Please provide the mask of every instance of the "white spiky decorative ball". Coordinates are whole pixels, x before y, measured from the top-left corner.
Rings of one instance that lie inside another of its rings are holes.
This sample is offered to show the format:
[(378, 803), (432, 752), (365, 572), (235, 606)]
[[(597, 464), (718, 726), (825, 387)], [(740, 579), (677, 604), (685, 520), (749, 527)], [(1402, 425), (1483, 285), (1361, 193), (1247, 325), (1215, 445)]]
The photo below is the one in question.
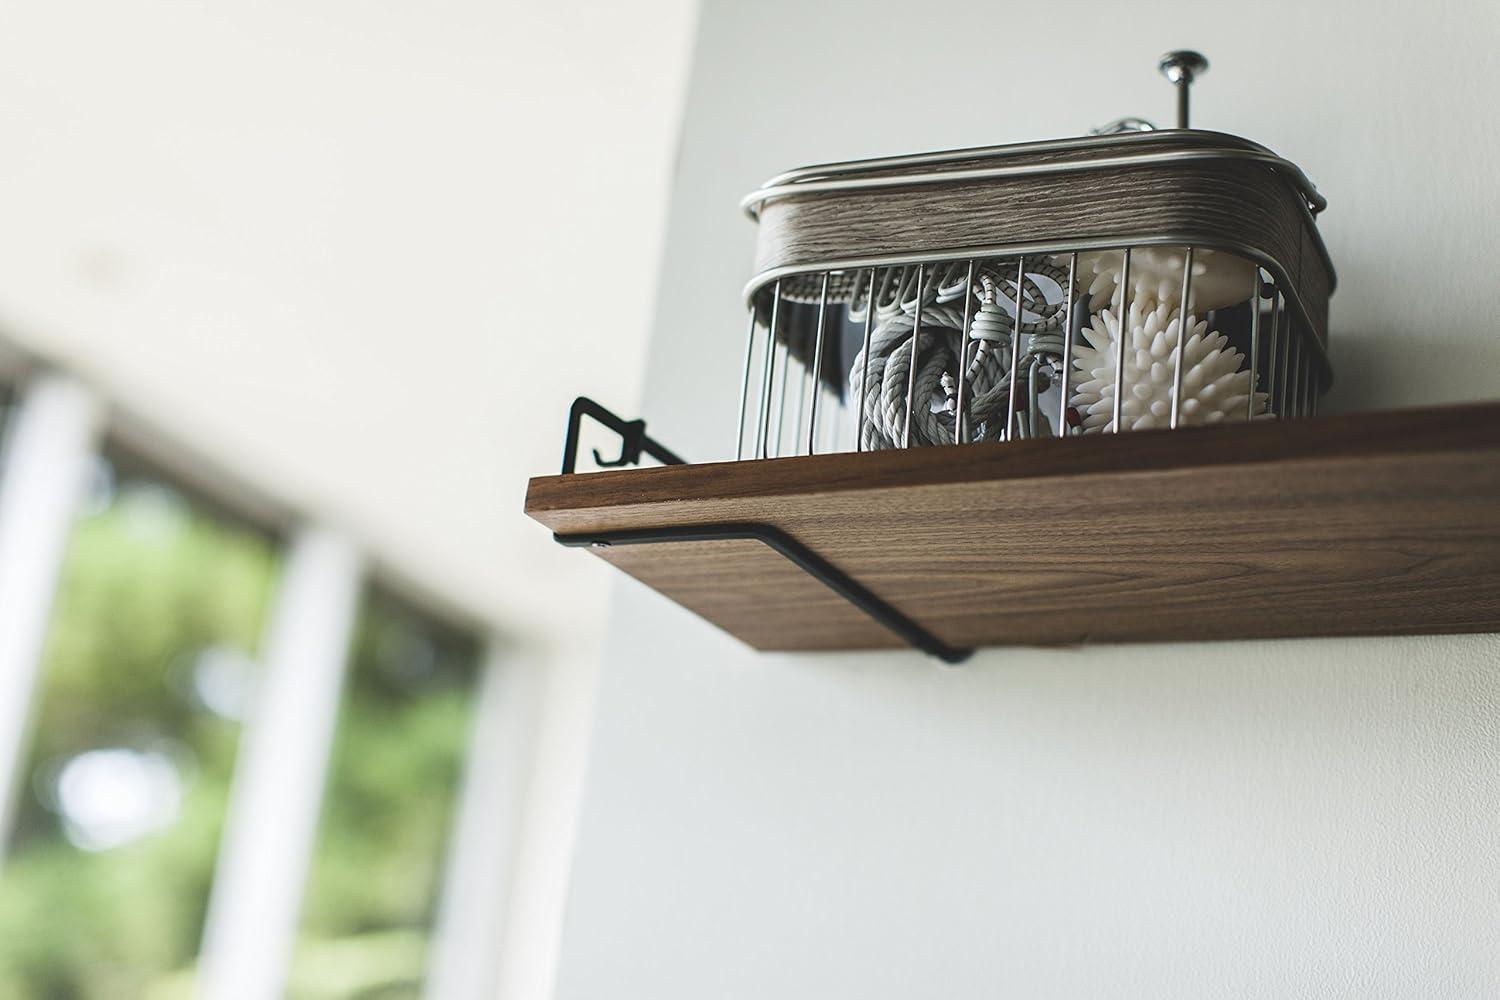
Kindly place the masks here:
[[(1126, 431), (1169, 427), (1179, 323), (1174, 306), (1164, 301), (1148, 311), (1138, 302), (1130, 306), (1122, 397), (1122, 425)], [(1251, 378), (1242, 353), (1228, 346), (1227, 336), (1208, 331), (1207, 324), (1189, 313), (1189, 331), (1184, 358), (1179, 426), (1245, 420)], [(1070, 403), (1080, 413), (1085, 434), (1112, 430), (1119, 322), (1108, 308), (1094, 315), (1082, 332), (1087, 343), (1076, 346), (1074, 360), (1081, 380)], [(1267, 394), (1255, 391), (1252, 409), (1256, 416), (1266, 415)]]
[[(1251, 263), (1235, 255), (1199, 248), (1194, 253), (1189, 299), (1190, 310), (1200, 313), (1245, 301), (1251, 294), (1255, 268)], [(1148, 309), (1167, 302), (1176, 308), (1180, 294), (1186, 253), (1184, 247), (1136, 247), (1131, 254), (1130, 270), (1131, 300), (1140, 302)], [(1116, 251), (1080, 253), (1078, 259), (1079, 282), (1087, 286), (1091, 308), (1097, 309), (1114, 304), (1123, 265), (1122, 253)]]

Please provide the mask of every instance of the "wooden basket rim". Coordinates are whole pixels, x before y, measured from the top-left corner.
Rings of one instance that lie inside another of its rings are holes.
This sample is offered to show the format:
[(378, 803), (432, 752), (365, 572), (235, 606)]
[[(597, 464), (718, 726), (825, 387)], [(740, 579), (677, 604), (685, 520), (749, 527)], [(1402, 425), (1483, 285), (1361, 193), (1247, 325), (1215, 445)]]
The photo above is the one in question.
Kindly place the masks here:
[[(742, 199), (741, 206), (752, 220), (758, 220), (760, 205), (773, 198), (828, 191), (901, 186), (1023, 174), (1040, 175), (1116, 168), (1130, 164), (1151, 165), (1166, 156), (1186, 160), (1181, 154), (1196, 154), (1193, 158), (1251, 159), (1265, 163), (1291, 182), (1307, 204), (1310, 216), (1325, 210), (1327, 202), (1300, 167), (1261, 144), (1227, 133), (1194, 129), (1159, 129), (1143, 132), (1074, 137), (832, 162), (796, 168), (772, 177)], [(981, 163), (1049, 153), (1090, 153), (1119, 148), (1121, 158), (1088, 159), (1072, 156), (1041, 163), (985, 166), (963, 171), (933, 171), (903, 172), (908, 167), (932, 168), (961, 163)], [(1161, 144), (1184, 147), (1165, 154), (1150, 148)]]

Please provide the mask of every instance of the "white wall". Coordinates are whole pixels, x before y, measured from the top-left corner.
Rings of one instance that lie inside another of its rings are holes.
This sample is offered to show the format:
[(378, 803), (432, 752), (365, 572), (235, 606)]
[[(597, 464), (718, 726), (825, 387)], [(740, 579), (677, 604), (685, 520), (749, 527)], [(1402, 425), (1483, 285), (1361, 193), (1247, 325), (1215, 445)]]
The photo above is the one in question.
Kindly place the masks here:
[[(1473, 997), (1500, 993), (1500, 636), (989, 650), (954, 670), (912, 654), (759, 656), (637, 585), (623, 580), (617, 589), (561, 965), (562, 998), (1337, 996)], [(999, 4), (708, 0), (702, 13), (643, 408), (664, 440), (693, 458), (724, 457), (731, 449), (743, 330), (739, 291), (749, 272), (753, 232), (735, 208), (739, 196), (778, 169), (818, 160), (1073, 134), (1124, 113), (1170, 121), (1172, 96), (1153, 68), (1162, 50), (1196, 45), (1215, 63), (1196, 90), (1195, 123), (1257, 138), (1302, 164), (1332, 202), (1323, 228), (1343, 282), (1332, 306), (1337, 410), (1500, 397), (1500, 344), (1483, 317), (1496, 268), (1500, 205), (1492, 190), (1500, 144), (1491, 98), (1500, 88), (1500, 13), (1489, 3), (1406, 5), (1340, 2)]]
[(604, 575), (587, 560), (571, 559), (519, 513), (527, 475), (557, 470), (570, 398), (588, 392), (629, 411), (638, 390), (694, 8), (692, 0), (605, 2), (279, 0), (256, 4), (204, 4), (182, 0), (48, 0), (0, 8), (0, 335), (86, 375), (112, 400), (253, 485), (349, 529), (374, 556), (473, 617), (540, 637), (588, 635), (601, 615)]

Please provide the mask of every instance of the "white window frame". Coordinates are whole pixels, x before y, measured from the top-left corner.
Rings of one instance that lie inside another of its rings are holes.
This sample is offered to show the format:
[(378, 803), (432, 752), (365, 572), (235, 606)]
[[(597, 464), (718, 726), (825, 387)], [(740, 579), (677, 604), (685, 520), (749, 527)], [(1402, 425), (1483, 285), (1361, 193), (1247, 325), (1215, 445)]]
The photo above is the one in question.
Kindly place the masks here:
[(240, 742), (200, 956), (197, 993), (211, 1000), (274, 1000), (283, 994), (296, 937), (304, 887), (315, 841), (327, 767), (362, 580), (361, 558), (354, 545), (331, 528), (304, 528), (291, 542), (265, 644), (258, 691)]
[[(284, 993), (313, 851), (357, 609), (368, 576), (389, 576), (388, 566), (371, 574), (359, 546), (334, 526), (304, 519), (290, 506), (224, 477), (222, 467), (176, 448), (169, 437), (109, 405), (93, 389), (67, 374), (44, 372), (27, 378), (6, 426), (6, 447), (0, 453), (0, 866), (12, 821), (11, 809), (24, 778), (29, 727), (54, 599), (68, 543), (102, 439), (108, 432), (174, 477), (190, 468), (203, 474), (178, 477), (260, 520), (293, 526), (279, 590), (267, 627), (260, 689), (241, 738), (199, 961), (196, 994), (209, 1000), (272, 1000)], [(478, 1000), (494, 996), (529, 774), (542, 686), (539, 657), (518, 657), (506, 641), (491, 636), (486, 644), (468, 750), (452, 824), (423, 994), (445, 1000)]]
[(62, 375), (45, 374), (30, 381), (8, 421), (3, 461), (0, 467), (0, 864), (23, 774), (33, 700), (54, 596), (70, 533), (83, 495), (93, 458), (102, 409), (94, 395), (77, 381)]

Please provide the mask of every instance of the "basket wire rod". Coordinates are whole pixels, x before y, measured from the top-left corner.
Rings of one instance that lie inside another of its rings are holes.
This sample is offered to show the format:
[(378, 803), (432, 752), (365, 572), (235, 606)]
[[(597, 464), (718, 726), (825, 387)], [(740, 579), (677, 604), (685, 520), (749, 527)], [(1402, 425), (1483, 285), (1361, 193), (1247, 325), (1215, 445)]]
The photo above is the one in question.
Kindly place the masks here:
[(790, 341), (783, 344), (782, 353), (781, 375), (778, 393), (776, 427), (774, 443), (775, 457), (781, 457), (784, 438), (787, 394), (791, 364), (794, 359), (791, 350)]
[(860, 386), (858, 417), (856, 431), (856, 452), (864, 451), (864, 432), (867, 415), (866, 407), (868, 392), (871, 341), (875, 309), (875, 300), (878, 268), (871, 267), (870, 278), (863, 334), (863, 349), (861, 354), (863, 369)]
[(1075, 251), (1070, 257), (1068, 284), (1065, 290), (1065, 308), (1063, 326), (1064, 339), (1057, 432), (1057, 436), (1062, 437), (1068, 435), (1067, 413), (1068, 415), (1071, 372), (1073, 361), (1073, 330), (1072, 325), (1078, 255)]
[(848, 433), (844, 424), (849, 423), (849, 408), (844, 401), (842, 392), (833, 388), (827, 388), (829, 412), (833, 415), (832, 424), (825, 436), (828, 440), (828, 451), (844, 451), (844, 433)]
[(925, 286), (926, 264), (918, 264), (916, 278), (916, 293), (912, 338), (909, 359), (908, 388), (902, 442), (902, 448), (909, 448), (917, 377), (920, 332), (922, 315), (922, 302)]
[(1306, 395), (1307, 396), (1304, 411), (1307, 416), (1312, 416), (1315, 412), (1315, 407), (1317, 396), (1317, 379), (1316, 368), (1313, 358), (1309, 354), (1308, 361), (1308, 373)]
[(836, 453), (840, 451), (841, 427), (840, 399), (825, 386), (823, 390), (824, 394), (827, 398), (826, 405), (831, 419), (824, 422), (822, 434), (830, 453)]
[(743, 371), (737, 427), (736, 448), (736, 461), (742, 460), (744, 456), (746, 422), (747, 418), (748, 396), (755, 342), (756, 326), (756, 307), (752, 304), (748, 311), (749, 315), (746, 350)]
[(1249, 384), (1246, 408), (1246, 422), (1254, 419), (1254, 396), (1257, 390), (1257, 381), (1260, 338), (1260, 316), (1261, 286), (1262, 282), (1260, 269), (1255, 267), (1252, 276), (1252, 293), (1249, 301), (1250, 311)]
[(1007, 399), (1007, 412), (1005, 440), (1009, 441), (1014, 439), (1017, 426), (1016, 410), (1018, 369), (1020, 361), (1020, 351), (1025, 271), (1025, 256), (1017, 258), (1016, 290), (1014, 303), (1015, 313), (1011, 340), (1010, 371)]
[(1278, 393), (1277, 376), (1277, 360), (1280, 336), (1280, 313), (1281, 297), (1273, 281), (1271, 289), (1271, 310), (1269, 339), (1267, 355), (1267, 410), (1274, 416), (1278, 414), (1281, 403)]
[[(809, 379), (810, 371), (807, 366), (801, 365), (801, 376), (797, 395), (796, 414), (793, 443), (793, 455), (797, 454), (798, 443), (801, 439), (807, 407), (807, 399), (809, 392)], [(813, 389), (814, 396), (817, 391), (815, 385)]]
[(956, 372), (957, 380), (954, 440), (954, 444), (963, 444), (965, 435), (965, 390), (968, 355), (969, 334), (972, 315), (973, 290), (976, 268), (976, 259), (968, 260), (964, 290), (964, 307)]
[(847, 409), (844, 404), (839, 391), (825, 387), (824, 391), (828, 398), (828, 407), (833, 419), (825, 423), (827, 429), (824, 434), (830, 452), (838, 453), (843, 451), (844, 426), (847, 415)]
[(1302, 352), (1300, 342), (1300, 337), (1296, 334), (1294, 326), (1294, 331), (1290, 346), (1293, 357), (1289, 374), (1290, 385), (1289, 400), (1289, 414), (1294, 417), (1302, 416), (1301, 408), (1302, 388)]
[(1304, 353), (1299, 346), (1298, 339), (1294, 339), (1293, 348), (1296, 359), (1293, 369), (1292, 411), (1294, 416), (1300, 417), (1304, 415), (1303, 403), (1305, 396), (1305, 379), (1304, 375), (1305, 363)]
[(1280, 375), (1280, 392), (1282, 403), (1280, 418), (1287, 419), (1289, 415), (1290, 393), (1289, 389), (1290, 373), (1290, 359), (1291, 345), (1296, 333), (1296, 327), (1293, 317), (1287, 315), (1285, 334), (1281, 339), (1281, 349), (1278, 364)]
[(1170, 406), (1169, 429), (1176, 429), (1180, 425), (1183, 370), (1189, 330), (1189, 318), (1188, 311), (1194, 249), (1190, 246), (1186, 249), (1184, 263), (1182, 286), (1179, 304), (1179, 333), (1173, 372), (1173, 387)]
[(830, 272), (824, 271), (822, 277), (819, 308), (816, 329), (816, 341), (814, 351), (812, 370), (814, 382), (808, 433), (808, 455), (814, 454), (816, 449), (816, 437), (818, 422), (818, 403), (822, 387), (822, 363), (826, 331), (826, 324), (830, 279)]
[(1291, 345), (1292, 358), (1289, 370), (1289, 415), (1293, 417), (1301, 417), (1302, 383), (1302, 353), (1299, 348), (1299, 339), (1294, 332)]
[(807, 454), (817, 454), (817, 451), (832, 451), (832, 443), (828, 438), (828, 421), (826, 419), (826, 409), (833, 404), (828, 400), (828, 387), (822, 384), (822, 379), (813, 378), (813, 407), (825, 410), (822, 423), (807, 427)]
[(1272, 316), (1273, 332), (1269, 362), (1271, 389), (1271, 409), (1274, 416), (1279, 420), (1284, 409), (1284, 390), (1281, 378), (1280, 358), (1285, 337), (1281, 312), (1282, 298), (1278, 289), (1273, 288), (1272, 307)]
[(1123, 251), (1123, 258), (1120, 285), (1120, 303), (1117, 317), (1118, 335), (1116, 350), (1116, 365), (1112, 413), (1112, 433), (1121, 433), (1127, 325), (1125, 313), (1128, 303), (1128, 292), (1131, 251), (1128, 247)]
[(849, 420), (851, 396), (846, 388), (836, 394), (840, 411), (840, 415), (837, 427), (837, 434), (838, 450), (842, 452), (852, 450), (847, 447), (847, 438), (851, 430), (851, 425)]
[(760, 401), (760, 411), (758, 424), (756, 450), (761, 458), (769, 457), (769, 435), (770, 403), (776, 342), (776, 331), (778, 320), (781, 285), (781, 280), (777, 279), (772, 289), (772, 299), (768, 324), (766, 354)]
[(1299, 390), (1299, 415), (1305, 417), (1309, 415), (1308, 396), (1308, 386), (1311, 374), (1310, 354), (1305, 348), (1302, 353), (1301, 369), (1298, 382)]
[(1311, 402), (1312, 365), (1310, 353), (1304, 351), (1303, 360), (1303, 371), (1299, 380), (1300, 395), (1299, 406), (1299, 411), (1302, 416), (1310, 416)]
[(1298, 378), (1298, 410), (1299, 416), (1307, 417), (1307, 387), (1311, 372), (1311, 359), (1310, 352), (1306, 347), (1304, 334), (1303, 348), (1299, 351), (1300, 367)]
[(826, 452), (831, 453), (839, 452), (841, 422), (840, 413), (840, 401), (837, 396), (829, 391), (828, 386), (823, 386), (822, 391), (825, 398), (824, 406), (828, 415), (824, 420), (820, 430)]

